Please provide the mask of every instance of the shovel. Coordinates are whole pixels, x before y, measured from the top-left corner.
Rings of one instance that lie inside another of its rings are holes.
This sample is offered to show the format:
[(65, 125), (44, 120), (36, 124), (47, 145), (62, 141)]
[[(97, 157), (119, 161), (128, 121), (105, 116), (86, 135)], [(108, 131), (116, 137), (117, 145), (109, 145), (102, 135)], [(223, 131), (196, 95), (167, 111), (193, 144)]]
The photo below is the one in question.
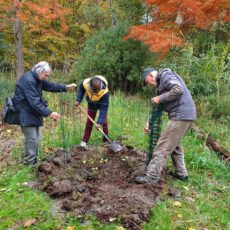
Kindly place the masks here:
[[(121, 151), (122, 150), (122, 146), (115, 142), (112, 142), (110, 139), (104, 132), (101, 128), (98, 128), (98, 129), (104, 136), (108, 141), (110, 143), (110, 147), (112, 151), (116, 153)], [(89, 119), (95, 126), (97, 125), (95, 121), (91, 118), (85, 110), (79, 105), (78, 107), (80, 108), (80, 109)]]

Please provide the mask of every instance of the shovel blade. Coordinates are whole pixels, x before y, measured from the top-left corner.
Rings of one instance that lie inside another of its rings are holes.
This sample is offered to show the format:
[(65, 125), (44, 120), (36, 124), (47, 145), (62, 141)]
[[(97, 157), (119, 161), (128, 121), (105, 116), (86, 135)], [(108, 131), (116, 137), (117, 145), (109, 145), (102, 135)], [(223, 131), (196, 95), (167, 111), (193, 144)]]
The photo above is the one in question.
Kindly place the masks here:
[(116, 153), (121, 151), (123, 148), (121, 145), (115, 142), (114, 142), (110, 144), (110, 147), (112, 151)]

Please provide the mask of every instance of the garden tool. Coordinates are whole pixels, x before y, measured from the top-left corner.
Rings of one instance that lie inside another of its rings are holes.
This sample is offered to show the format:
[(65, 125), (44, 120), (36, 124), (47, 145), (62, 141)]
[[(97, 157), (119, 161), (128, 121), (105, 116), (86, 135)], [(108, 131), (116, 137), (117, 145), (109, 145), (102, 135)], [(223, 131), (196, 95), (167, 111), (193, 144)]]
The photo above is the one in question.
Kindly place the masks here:
[[(112, 151), (116, 153), (121, 151), (122, 150), (122, 146), (119, 144), (110, 140), (110, 139), (104, 132), (101, 128), (98, 128), (98, 129), (108, 141), (111, 144), (109, 144)], [(84, 109), (79, 105), (78, 107), (79, 107), (81, 111), (85, 114), (94, 125), (97, 126), (96, 122), (92, 119)]]

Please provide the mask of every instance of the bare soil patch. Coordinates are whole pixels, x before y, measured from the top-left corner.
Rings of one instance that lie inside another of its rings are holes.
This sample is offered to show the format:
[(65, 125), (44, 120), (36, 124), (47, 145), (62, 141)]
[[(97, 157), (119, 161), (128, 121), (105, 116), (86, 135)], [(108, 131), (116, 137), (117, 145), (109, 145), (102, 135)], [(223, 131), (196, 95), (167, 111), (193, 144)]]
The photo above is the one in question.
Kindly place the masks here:
[[(0, 125), (0, 169), (7, 165), (12, 165), (16, 163), (14, 162), (16, 161), (12, 160), (12, 156), (11, 152), (20, 141), (20, 132), (19, 132), (20, 130), (18, 126), (10, 125)], [(1, 124), (1, 120), (0, 122)]]
[(145, 153), (134, 149), (130, 146), (125, 147), (121, 153), (114, 153), (106, 146), (98, 146), (96, 147), (91, 147), (89, 151), (84, 151), (79, 147), (75, 147), (69, 152), (65, 165), (63, 151), (57, 151), (54, 155), (47, 158), (42, 162), (38, 168), (37, 175), (38, 179), (37, 188), (49, 194), (52, 198), (56, 199), (60, 202), (62, 211), (71, 211), (76, 217), (83, 218), (89, 214), (93, 215), (100, 221), (104, 223), (115, 221), (122, 222), (125, 227), (132, 230), (139, 229), (141, 224), (149, 219), (151, 209), (154, 205), (158, 196), (162, 190), (162, 184), (158, 186), (136, 184), (134, 180), (135, 176), (145, 174)]

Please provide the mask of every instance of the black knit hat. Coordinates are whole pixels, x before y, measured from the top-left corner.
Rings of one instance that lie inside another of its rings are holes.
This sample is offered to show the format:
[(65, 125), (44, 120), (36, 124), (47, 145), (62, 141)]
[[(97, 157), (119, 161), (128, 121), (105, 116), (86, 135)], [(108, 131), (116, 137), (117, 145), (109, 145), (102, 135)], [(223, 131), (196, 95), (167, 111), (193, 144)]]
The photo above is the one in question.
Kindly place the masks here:
[(146, 77), (152, 72), (157, 70), (156, 69), (152, 67), (149, 67), (145, 69), (142, 74), (142, 79), (145, 85), (145, 81)]

